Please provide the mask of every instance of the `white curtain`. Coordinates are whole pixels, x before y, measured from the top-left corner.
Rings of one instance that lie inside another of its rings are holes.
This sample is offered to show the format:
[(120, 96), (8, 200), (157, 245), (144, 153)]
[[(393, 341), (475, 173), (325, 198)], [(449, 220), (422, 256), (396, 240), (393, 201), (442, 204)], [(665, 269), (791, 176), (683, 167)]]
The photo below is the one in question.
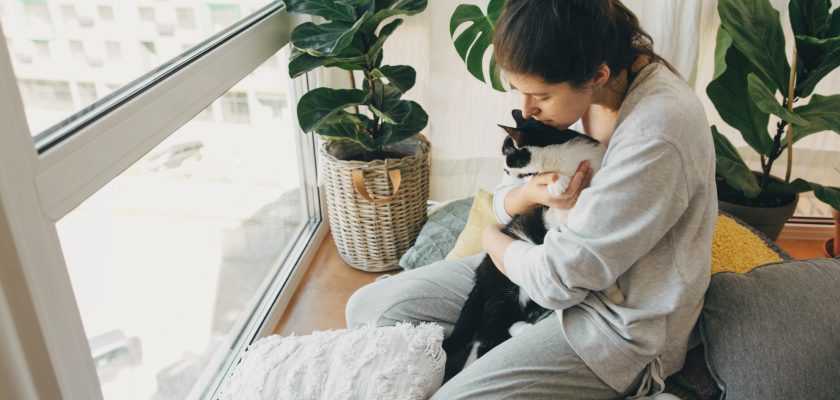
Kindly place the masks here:
[[(472, 77), (455, 51), (449, 32), (449, 20), (458, 4), (475, 4), (485, 10), (489, 0), (430, 0), (427, 10), (420, 14), (406, 18), (405, 22), (386, 43), (384, 62), (388, 64), (407, 64), (417, 69), (417, 85), (405, 96), (420, 103), (429, 114), (430, 122), (425, 132), (432, 144), (431, 199), (443, 200), (472, 195), (477, 187), (492, 189), (501, 177), (500, 149), (504, 134), (497, 124), (513, 124), (510, 111), (521, 106), (521, 99), (516, 93), (500, 93)], [(656, 52), (671, 62), (695, 89), (704, 103), (711, 124), (724, 125), (704, 93), (712, 74), (715, 37), (719, 22), (716, 0), (624, 0), (625, 4), (637, 14), (643, 27), (653, 37)], [(830, 132), (807, 137), (797, 148), (811, 147), (840, 150), (839, 136)], [(828, 94), (840, 92), (840, 74), (836, 71), (817, 88), (817, 93)], [(820, 183), (840, 185), (840, 172), (833, 183), (825, 177), (830, 171), (819, 172), (821, 179), (807, 175), (810, 170), (825, 169), (806, 166), (795, 170), (797, 176), (814, 179)], [(787, 0), (770, 0), (781, 11), (786, 31), (790, 34), (787, 18)], [(729, 132), (738, 145), (738, 133)], [(800, 162), (808, 161), (806, 157), (799, 157)], [(832, 164), (824, 161), (817, 164)], [(834, 0), (835, 7), (840, 0)]]

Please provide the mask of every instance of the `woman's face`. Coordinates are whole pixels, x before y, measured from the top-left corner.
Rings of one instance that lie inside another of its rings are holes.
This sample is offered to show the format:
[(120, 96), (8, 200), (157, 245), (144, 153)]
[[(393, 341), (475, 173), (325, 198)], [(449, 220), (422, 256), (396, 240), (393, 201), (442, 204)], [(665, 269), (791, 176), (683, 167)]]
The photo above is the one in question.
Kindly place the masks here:
[(593, 89), (588, 86), (582, 89), (578, 89), (565, 82), (553, 84), (545, 83), (541, 78), (531, 75), (519, 75), (507, 73), (507, 77), (514, 89), (522, 93), (523, 97), (522, 111), (525, 118), (532, 117), (548, 125), (561, 129), (565, 129), (581, 118), (593, 101)]

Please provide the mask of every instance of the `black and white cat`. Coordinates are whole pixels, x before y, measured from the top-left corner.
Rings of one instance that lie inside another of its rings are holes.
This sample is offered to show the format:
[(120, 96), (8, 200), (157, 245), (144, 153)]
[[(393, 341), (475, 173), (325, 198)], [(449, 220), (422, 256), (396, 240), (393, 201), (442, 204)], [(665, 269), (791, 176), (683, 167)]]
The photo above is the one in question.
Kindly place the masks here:
[[(477, 345), (477, 358), (519, 332), (529, 324), (534, 324), (551, 312), (532, 301), (528, 295), (498, 270), (488, 255), (476, 269), (475, 285), (468, 297), (452, 333), (442, 344), (447, 355), (462, 354)], [(511, 176), (527, 179), (541, 173), (550, 172), (557, 173), (559, 179), (547, 187), (551, 194), (558, 195), (566, 191), (580, 163), (588, 159), (594, 175), (599, 169), (607, 147), (590, 136), (569, 129), (561, 130), (541, 123), (531, 118), (525, 119), (519, 109), (512, 112), (516, 124), (515, 128), (500, 125), (508, 134), (503, 143), (502, 151), (505, 158), (505, 172)], [(539, 206), (516, 216), (501, 231), (509, 236), (538, 245), (542, 243), (548, 230), (558, 227), (567, 220), (568, 210)], [(614, 304), (621, 304), (624, 300), (623, 293), (614, 285), (603, 292)], [(447, 375), (451, 376), (463, 367), (463, 358), (453, 362), (461, 365), (447, 364)]]

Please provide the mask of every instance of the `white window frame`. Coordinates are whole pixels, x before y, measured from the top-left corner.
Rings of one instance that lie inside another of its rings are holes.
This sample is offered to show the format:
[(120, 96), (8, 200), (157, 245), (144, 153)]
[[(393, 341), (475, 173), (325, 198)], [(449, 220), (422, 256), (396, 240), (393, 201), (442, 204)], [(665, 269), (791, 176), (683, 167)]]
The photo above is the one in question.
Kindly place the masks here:
[[(306, 19), (287, 14), (280, 2), (272, 2), (266, 7), (227, 30), (216, 35), (175, 60), (128, 85), (118, 93), (101, 100), (57, 129), (47, 130), (52, 135), (72, 134), (50, 146), (34, 146), (5, 39), (0, 35), (0, 155), (0, 372), (0, 386), (5, 397), (33, 399), (103, 399), (102, 394), (55, 226), (56, 222), (142, 157), (287, 44), (293, 27)], [(266, 286), (264, 301), (253, 312), (251, 325), (243, 330), (233, 352), (234, 357), (250, 342), (272, 333), (327, 230), (325, 200), (317, 185), (316, 141), (313, 135), (304, 135), (295, 124), (297, 146), (304, 166), (300, 172), (305, 184), (303, 191), (310, 211), (309, 223), (301, 228), (302, 236), (278, 262), (286, 264)], [(322, 80), (316, 73), (294, 79), (290, 103), (295, 104), (300, 95)], [(193, 391), (193, 395), (206, 395), (217, 390), (224, 373), (199, 380), (210, 392)], [(235, 362), (230, 356), (226, 366)], [(293, 119), (297, 120), (295, 110), (292, 106)]]

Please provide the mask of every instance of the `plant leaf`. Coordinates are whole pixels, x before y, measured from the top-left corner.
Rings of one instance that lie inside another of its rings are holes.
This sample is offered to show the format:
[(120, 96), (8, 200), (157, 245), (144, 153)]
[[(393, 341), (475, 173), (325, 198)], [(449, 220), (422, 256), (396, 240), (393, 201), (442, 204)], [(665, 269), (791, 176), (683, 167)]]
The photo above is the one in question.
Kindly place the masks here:
[(368, 51), (366, 55), (367, 61), (369, 65), (378, 66), (381, 61), (380, 59), (381, 51), (387, 38), (393, 33), (395, 29), (403, 23), (403, 19), (395, 19), (381, 28), (377, 40)]
[(290, 40), (293, 46), (305, 52), (314, 56), (334, 56), (351, 44), (356, 33), (364, 22), (370, 17), (370, 13), (366, 13), (354, 23), (336, 21), (318, 25), (308, 22), (300, 25), (293, 30)]
[(425, 10), (427, 6), (428, 0), (393, 0), (385, 3), (378, 4), (372, 17), (362, 26), (361, 31), (369, 34), (373, 34), (383, 20), (396, 15), (407, 15), (409, 16), (417, 14)]
[(794, 35), (810, 36), (820, 38), (824, 38), (828, 30), (830, 22), (830, 18), (829, 11), (831, 4), (830, 0), (790, 0), (789, 7), (789, 18)]
[(749, 98), (747, 78), (748, 74), (755, 72), (755, 68), (738, 49), (732, 46), (732, 38), (722, 26), (718, 32), (716, 50), (715, 77), (707, 87), (706, 92), (723, 120), (728, 124), (739, 131), (747, 144), (760, 154), (766, 155), (770, 153), (773, 143), (768, 131), (769, 114), (759, 110)]
[[(495, 61), (491, 61), (487, 71), (487, 81), (484, 76), (483, 59), (491, 44), (496, 23), (504, 8), (505, 0), (491, 0), (488, 5), (488, 11), (486, 16), (478, 6), (462, 4), (457, 7), (450, 20), (450, 34), (453, 38), (455, 47), (461, 59), (465, 61), (468, 71), (476, 78), (483, 82), (488, 82), (492, 84), (494, 89), (504, 92)], [(462, 24), (471, 24), (455, 38), (455, 32)]]
[(404, 120), (402, 124), (396, 125), (385, 123), (382, 126), (381, 136), (376, 141), (376, 145), (381, 146), (398, 142), (413, 136), (422, 131), (426, 126), (428, 122), (428, 116), (424, 109), (418, 103), (411, 101), (407, 101), (410, 105), (410, 110), (408, 115)]
[(297, 108), (298, 117), (301, 127), (304, 132), (309, 132), (319, 127), (322, 123), (333, 115), (338, 113), (347, 107), (364, 103), (366, 96), (365, 92), (357, 89), (343, 89), (317, 88), (307, 92), (299, 101)]
[(840, 65), (840, 36), (832, 38), (822, 39), (812, 37), (797, 35), (795, 39), (800, 62), (797, 68), (798, 77), (794, 93), (798, 97), (806, 97), (810, 95), (821, 80)]
[(733, 38), (733, 45), (751, 61), (764, 81), (775, 85), (771, 89), (777, 89), (787, 96), (790, 68), (785, 52), (785, 41), (778, 11), (774, 9), (768, 0), (720, 0), (718, 6), (722, 25)]
[[(380, 80), (373, 80), (374, 86), (365, 104), (378, 116), (385, 122), (391, 124), (401, 124), (410, 112), (410, 104), (406, 101), (400, 100), (402, 93), (394, 84), (385, 84)], [(367, 80), (364, 86), (367, 90)]]
[(761, 111), (775, 115), (786, 121), (795, 125), (804, 127), (810, 124), (808, 121), (783, 107), (778, 101), (771, 89), (766, 86), (757, 75), (750, 73), (748, 76), (748, 90), (750, 98)]
[(307, 14), (320, 16), (329, 20), (340, 21), (354, 21), (356, 17), (353, 7), (344, 3), (331, 0), (283, 0), (286, 10), (291, 13)]
[(400, 92), (405, 93), (414, 86), (416, 79), (416, 72), (412, 67), (405, 65), (401, 65), (397, 66), (382, 66), (378, 69), (374, 69), (371, 73), (374, 77), (388, 79), (389, 83), (395, 86)]
[(746, 164), (742, 160), (736, 149), (726, 137), (719, 133), (716, 127), (711, 127), (716, 153), (716, 173), (724, 178), (729, 186), (734, 189), (743, 193), (746, 198), (756, 198), (761, 191), (758, 180)]
[(829, 205), (836, 210), (840, 210), (840, 188), (824, 186), (809, 182), (809, 183), (813, 190), (816, 197), (823, 202)]
[(815, 196), (821, 201), (836, 209), (840, 210), (840, 188), (834, 187), (824, 186), (799, 178), (788, 184), (782, 183), (772, 183), (770, 187), (770, 191), (776, 193), (785, 193), (792, 194), (813, 191)]
[(360, 114), (352, 114), (342, 111), (329, 118), (321, 125), (316, 129), (316, 133), (325, 137), (329, 140), (350, 140), (360, 144), (368, 151), (372, 151), (376, 149), (374, 142), (369, 133), (372, 127), (372, 121), (367, 116)]
[(840, 7), (837, 7), (832, 13), (830, 21), (830, 25), (828, 29), (826, 37), (835, 37), (840, 36)]
[(294, 78), (321, 66), (330, 67), (336, 67), (347, 70), (359, 70), (364, 69), (366, 60), (363, 47), (364, 45), (360, 37), (357, 35), (350, 44), (337, 55), (333, 57), (326, 57), (312, 56), (293, 47), (292, 50), (288, 67), (290, 77)]
[[(794, 128), (794, 143), (799, 140), (811, 134), (824, 131), (833, 131), (840, 134), (840, 95), (822, 96), (818, 94), (814, 94), (811, 98), (809, 104), (795, 108), (794, 111), (803, 118), (809, 121), (808, 126)], [(787, 146), (786, 140), (782, 140), (782, 150)]]

